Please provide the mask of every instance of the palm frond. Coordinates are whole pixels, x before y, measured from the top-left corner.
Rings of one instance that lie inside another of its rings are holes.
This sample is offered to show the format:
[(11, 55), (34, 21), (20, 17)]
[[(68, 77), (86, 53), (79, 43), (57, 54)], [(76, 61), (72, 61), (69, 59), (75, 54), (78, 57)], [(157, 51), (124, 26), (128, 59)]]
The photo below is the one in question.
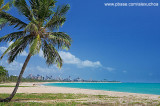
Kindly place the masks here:
[(15, 0), (14, 2), (15, 8), (16, 6), (19, 11), (21, 15), (22, 14), (25, 15), (28, 19), (28, 20), (32, 21), (34, 19), (33, 14), (26, 2), (25, 0)]
[(46, 41), (43, 41), (42, 49), (43, 51), (44, 57), (46, 60), (46, 64), (50, 65), (49, 66), (53, 64), (57, 64), (57, 65), (60, 69), (62, 66), (62, 59), (59, 54), (55, 47), (51, 44), (49, 43), (48, 45)]
[(6, 24), (7, 22), (8, 21), (2, 18), (0, 18), (0, 31)]
[(41, 22), (50, 17), (53, 13), (53, 9), (55, 5), (55, 2), (57, 1), (53, 0), (30, 0), (31, 7), (33, 11), (34, 17), (35, 15), (36, 20), (41, 21)]
[(3, 7), (0, 6), (1, 7), (0, 10), (0, 11), (5, 10), (7, 11), (9, 9), (10, 3), (5, 4)]
[(55, 14), (57, 16), (62, 16), (66, 14), (70, 8), (70, 5), (68, 4), (66, 5), (58, 6), (56, 11)]
[(25, 31), (28, 32), (32, 33), (33, 32), (38, 32), (38, 27), (36, 26), (37, 25), (32, 22), (31, 22), (26, 26)]
[(39, 33), (33, 41), (30, 48), (30, 54), (35, 55), (33, 54), (39, 53), (41, 46), (41, 39)]
[(0, 0), (0, 6), (1, 8), (4, 3), (4, 0)]
[[(0, 0), (0, 5), (1, 9), (3, 4), (3, 8), (4, 6), (5, 8), (9, 6), (10, 8), (11, 4), (12, 6), (13, 0), (10, 0), (7, 4), (8, 6), (5, 7), (4, 2), (4, 0)], [(8, 5), (8, 4), (9, 4), (10, 5)]]
[[(5, 22), (3, 24), (4, 27), (4, 24), (8, 24), (10, 26), (14, 25), (16, 27), (14, 28), (19, 27), (19, 29), (25, 28), (27, 25), (26, 23), (11, 15), (5, 12), (0, 12), (0, 18), (5, 20)], [(1, 23), (0, 26), (2, 25)]]
[(53, 45), (58, 45), (58, 48), (64, 49), (68, 50), (70, 48), (72, 40), (70, 37), (70, 36), (63, 32), (48, 32), (48, 38), (50, 42), (52, 42)]
[(16, 40), (22, 37), (23, 36), (25, 36), (25, 32), (24, 31), (20, 31), (18, 32), (14, 32), (4, 36), (0, 38), (0, 42), (4, 41), (9, 42), (14, 41), (12, 40)]
[(34, 36), (29, 35), (27, 36), (26, 36), (22, 39), (20, 41), (16, 46), (9, 51), (8, 56), (9, 57), (8, 60), (9, 63), (13, 62), (18, 55), (19, 54), (21, 54), (27, 46), (29, 44), (34, 40)]
[(45, 26), (45, 28), (49, 29), (51, 31), (60, 29), (58, 28), (63, 25), (66, 20), (67, 19), (63, 16), (53, 16), (47, 23)]
[(58, 6), (56, 11), (51, 19), (46, 23), (45, 28), (47, 28), (52, 31), (54, 30), (58, 30), (60, 26), (62, 26), (66, 20), (65, 15), (68, 11), (70, 8), (71, 7), (67, 4), (68, 5)]
[(18, 39), (13, 43), (12, 43), (2, 55), (0, 58), (1, 60), (6, 54), (7, 53), (15, 47), (20, 43), (21, 39), (23, 39), (23, 37), (22, 37)]

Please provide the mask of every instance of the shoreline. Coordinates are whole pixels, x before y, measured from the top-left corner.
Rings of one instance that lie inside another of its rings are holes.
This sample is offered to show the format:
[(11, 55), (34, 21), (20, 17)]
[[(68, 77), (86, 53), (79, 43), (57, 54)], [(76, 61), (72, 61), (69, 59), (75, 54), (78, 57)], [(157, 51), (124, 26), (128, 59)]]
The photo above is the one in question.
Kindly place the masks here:
[[(43, 85), (43, 84), (52, 83), (60, 83), (58, 82), (24, 82), (19, 85), (21, 86), (30, 86), (28, 87), (19, 87), (18, 91), (16, 92), (19, 93), (28, 93), (26, 94), (35, 93), (65, 93), (80, 94), (97, 95), (105, 95), (117, 97), (129, 97), (144, 98), (149, 99), (160, 100), (160, 95), (148, 94), (131, 93), (125, 92), (108, 91), (100, 90), (85, 89), (77, 88), (62, 87), (48, 86)], [(14, 88), (15, 87), (0, 87), (0, 93), (5, 93), (7, 94), (11, 93)], [(14, 83), (6, 83), (4, 84), (0, 84), (1, 85), (9, 85), (13, 86), (16, 84)]]

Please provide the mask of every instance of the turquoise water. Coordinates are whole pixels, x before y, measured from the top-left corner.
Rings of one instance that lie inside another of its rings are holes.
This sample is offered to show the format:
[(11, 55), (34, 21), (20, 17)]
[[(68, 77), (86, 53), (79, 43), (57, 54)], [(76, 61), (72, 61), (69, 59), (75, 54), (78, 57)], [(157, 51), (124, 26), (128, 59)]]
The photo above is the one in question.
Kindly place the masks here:
[(112, 91), (125, 92), (136, 93), (147, 94), (151, 94), (160, 95), (160, 83), (49, 83), (44, 85), (49, 86), (53, 86), (64, 87), (77, 88), (88, 89), (101, 90)]

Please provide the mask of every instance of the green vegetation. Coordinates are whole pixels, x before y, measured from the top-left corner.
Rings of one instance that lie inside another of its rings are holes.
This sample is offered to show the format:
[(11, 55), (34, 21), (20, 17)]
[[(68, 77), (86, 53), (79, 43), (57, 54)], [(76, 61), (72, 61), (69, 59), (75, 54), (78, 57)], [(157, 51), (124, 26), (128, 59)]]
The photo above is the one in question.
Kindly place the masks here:
[[(0, 106), (40, 106), (38, 105), (43, 106), (95, 106), (116, 106), (131, 106), (140, 105), (158, 106), (160, 102), (160, 101), (156, 100), (158, 101), (147, 99), (137, 98), (137, 99), (122, 97), (116, 97), (116, 98), (111, 96), (105, 95), (94, 95), (76, 94), (60, 94), (62, 93), (54, 94), (50, 94), (46, 93), (38, 94), (34, 93), (30, 94), (29, 94), (20, 93), (16, 94), (12, 101), (9, 103), (0, 103)], [(7, 97), (10, 95), (8, 94), (0, 94), (0, 98), (3, 97)], [(132, 101), (129, 100), (131, 99)], [(145, 103), (144, 101), (145, 99)]]
[[(47, 94), (49, 93), (42, 94), (44, 93), (40, 94), (33, 93), (31, 94), (21, 94), (17, 93), (14, 98), (14, 99), (18, 100), (16, 99), (24, 100), (22, 99), (27, 100), (25, 99), (30, 100), (49, 100), (64, 99), (76, 99), (88, 97), (87, 95), (79, 94), (75, 94), (77, 95), (73, 94), (60, 94), (62, 93), (54, 94)], [(10, 95), (8, 94), (1, 94), (0, 97), (7, 97)]]
[(145, 105), (143, 103), (139, 102), (132, 102), (128, 104), (137, 105)]
[(18, 103), (14, 102), (16, 103), (10, 102), (12, 103), (0, 103), (0, 106), (75, 106), (81, 103), (71, 102), (67, 102), (53, 103), (40, 103), (32, 102), (24, 103), (16, 102)]
[(0, 66), (0, 83), (1, 83), (5, 82), (8, 77), (8, 73), (7, 69), (6, 71), (4, 67)]

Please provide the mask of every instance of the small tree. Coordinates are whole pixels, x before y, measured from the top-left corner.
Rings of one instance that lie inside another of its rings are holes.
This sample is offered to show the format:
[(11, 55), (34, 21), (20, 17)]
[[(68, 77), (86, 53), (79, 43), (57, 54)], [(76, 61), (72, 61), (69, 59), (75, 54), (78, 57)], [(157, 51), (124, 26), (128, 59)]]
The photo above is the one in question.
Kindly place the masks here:
[(0, 66), (0, 83), (1, 83), (5, 82), (8, 76), (8, 72), (7, 69), (6, 71), (4, 67)]

